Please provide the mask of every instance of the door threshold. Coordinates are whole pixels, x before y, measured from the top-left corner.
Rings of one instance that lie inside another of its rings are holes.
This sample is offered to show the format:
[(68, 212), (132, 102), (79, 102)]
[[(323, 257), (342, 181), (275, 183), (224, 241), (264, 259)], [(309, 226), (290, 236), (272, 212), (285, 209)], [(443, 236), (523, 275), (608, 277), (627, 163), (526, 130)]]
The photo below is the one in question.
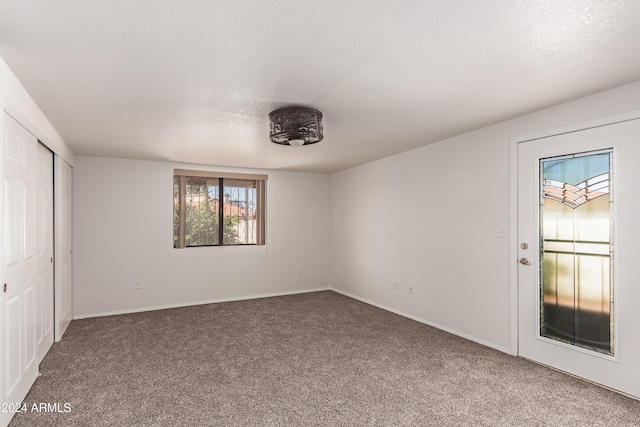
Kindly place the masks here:
[(635, 400), (640, 402), (640, 397), (635, 396), (617, 389), (608, 386), (577, 375), (571, 373), (557, 368), (549, 365), (544, 364), (539, 362), (522, 356), (517, 356), (523, 359), (538, 365), (549, 369), (566, 375), (583, 381), (624, 396)]

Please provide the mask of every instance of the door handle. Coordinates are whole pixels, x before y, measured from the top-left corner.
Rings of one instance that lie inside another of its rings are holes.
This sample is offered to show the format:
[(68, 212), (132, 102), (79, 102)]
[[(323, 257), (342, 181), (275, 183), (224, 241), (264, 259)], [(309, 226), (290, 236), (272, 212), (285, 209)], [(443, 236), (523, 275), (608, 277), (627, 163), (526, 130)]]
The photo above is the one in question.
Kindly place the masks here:
[(524, 265), (530, 266), (532, 265), (530, 261), (526, 258), (525, 259), (524, 257), (520, 259), (519, 262), (520, 263)]

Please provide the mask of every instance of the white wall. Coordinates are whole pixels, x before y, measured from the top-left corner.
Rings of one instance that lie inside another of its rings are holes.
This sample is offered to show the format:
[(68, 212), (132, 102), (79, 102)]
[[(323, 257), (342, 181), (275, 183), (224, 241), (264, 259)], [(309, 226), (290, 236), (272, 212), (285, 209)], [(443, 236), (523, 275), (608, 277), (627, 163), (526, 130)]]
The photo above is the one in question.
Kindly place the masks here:
[[(24, 126), (50, 149), (68, 163), (73, 166), (74, 162), (73, 154), (52, 125), (1, 57), (0, 59), (0, 111), (4, 109)], [(2, 128), (2, 122), (0, 117), (0, 131)]]
[[(74, 318), (116, 312), (137, 311), (151, 308), (310, 290), (330, 287), (330, 179), (329, 175), (274, 171), (243, 170), (171, 163), (76, 156), (74, 172), (74, 274)], [(173, 249), (173, 167), (203, 170), (238, 171), (268, 174), (267, 189), (267, 246), (213, 247)], [(143, 290), (135, 290), (135, 279), (143, 280)], [(303, 276), (298, 275), (298, 267), (303, 267)]]
[[(640, 82), (628, 85), (531, 114), (332, 175), (332, 285), (336, 290), (438, 326), (499, 349), (509, 352), (510, 344), (510, 276), (509, 239), (495, 237), (496, 227), (509, 228), (510, 206), (510, 141), (511, 137), (628, 111), (640, 109)], [(409, 282), (415, 286), (413, 295), (406, 290)], [(393, 291), (392, 280), (398, 280), (399, 290)]]

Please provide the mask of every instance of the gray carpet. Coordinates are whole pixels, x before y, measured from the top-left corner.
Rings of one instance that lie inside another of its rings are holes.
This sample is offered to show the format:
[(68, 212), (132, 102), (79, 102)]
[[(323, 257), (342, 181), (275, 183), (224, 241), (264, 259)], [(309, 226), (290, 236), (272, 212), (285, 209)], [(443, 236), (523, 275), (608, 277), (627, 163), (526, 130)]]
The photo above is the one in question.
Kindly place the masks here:
[(317, 293), (226, 303), (73, 321), (60, 343), (55, 343), (41, 365), (41, 374), (26, 398), (26, 403), (58, 403), (62, 413), (30, 412), (18, 413), (9, 426), (257, 426), (343, 426), (373, 425), (378, 426), (539, 426), (546, 425), (595, 426), (640, 426), (640, 402), (560, 373), (331, 292)]

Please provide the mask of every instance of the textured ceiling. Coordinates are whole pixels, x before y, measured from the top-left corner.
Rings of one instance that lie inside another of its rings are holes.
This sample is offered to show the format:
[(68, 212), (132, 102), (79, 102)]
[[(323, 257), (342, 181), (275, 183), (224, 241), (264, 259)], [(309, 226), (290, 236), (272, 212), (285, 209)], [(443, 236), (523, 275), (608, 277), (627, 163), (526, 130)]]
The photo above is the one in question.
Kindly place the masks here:
[[(75, 154), (189, 162), (215, 165), (324, 172), (333, 172), (450, 137), (532, 111), (640, 79), (640, 1), (570, 0), (557, 1), (531, 0), (334, 1), (252, 0), (220, 1), (204, 0), (122, 1), (0, 0), (0, 53)], [(324, 112), (325, 139), (319, 144), (301, 147), (284, 147), (269, 142), (267, 115), (272, 109), (291, 104), (312, 106)]]

